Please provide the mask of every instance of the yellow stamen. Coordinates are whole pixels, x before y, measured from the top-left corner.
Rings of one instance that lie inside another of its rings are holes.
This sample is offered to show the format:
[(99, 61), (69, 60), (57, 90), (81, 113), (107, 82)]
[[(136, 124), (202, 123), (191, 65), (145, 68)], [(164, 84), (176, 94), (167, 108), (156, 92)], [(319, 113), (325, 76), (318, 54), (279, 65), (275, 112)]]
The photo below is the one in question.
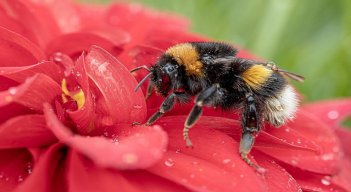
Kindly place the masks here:
[(84, 106), (85, 102), (85, 97), (84, 93), (82, 89), (79, 89), (79, 91), (75, 93), (71, 93), (68, 89), (67, 86), (67, 82), (65, 78), (61, 80), (61, 88), (63, 93), (62, 94), (62, 98), (63, 102), (67, 102), (68, 101), (68, 97), (70, 97), (77, 102), (78, 110), (82, 108)]

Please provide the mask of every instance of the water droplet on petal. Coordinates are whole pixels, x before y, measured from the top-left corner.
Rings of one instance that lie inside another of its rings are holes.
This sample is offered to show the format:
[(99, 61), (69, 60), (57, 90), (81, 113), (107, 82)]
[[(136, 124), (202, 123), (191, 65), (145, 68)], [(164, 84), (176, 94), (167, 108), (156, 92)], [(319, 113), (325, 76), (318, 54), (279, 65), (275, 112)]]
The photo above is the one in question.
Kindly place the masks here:
[(244, 174), (240, 174), (239, 176), (240, 178), (244, 178)]
[(297, 139), (297, 143), (300, 144), (302, 143), (301, 139)]
[(137, 162), (138, 160), (138, 156), (132, 153), (127, 153), (123, 155), (122, 158), (123, 162), (127, 163), (128, 164), (133, 164)]
[(221, 162), (224, 164), (229, 164), (227, 163), (231, 162), (231, 159), (225, 159)]
[(178, 149), (174, 152), (177, 153), (181, 153), (181, 149)]
[(331, 184), (331, 177), (330, 176), (326, 176), (322, 178), (321, 181), (322, 184), (327, 186)]
[(172, 167), (175, 163), (173, 159), (169, 158), (163, 163), (168, 167)]
[(333, 110), (333, 111), (328, 112), (327, 116), (329, 117), (327, 118), (333, 119), (337, 119), (339, 117), (339, 113), (337, 111)]
[(23, 176), (19, 175), (17, 180), (18, 182), (22, 182), (24, 180)]
[(334, 159), (334, 154), (333, 153), (329, 153), (327, 154), (323, 154), (321, 157), (321, 159), (325, 161), (332, 160)]
[(195, 161), (191, 163), (194, 165), (198, 165), (200, 163), (196, 161)]
[(193, 178), (191, 179), (195, 178), (195, 174), (190, 174), (190, 178)]
[(9, 177), (7, 177), (6, 176), (5, 181), (9, 181)]
[(141, 109), (143, 107), (140, 105), (134, 105), (133, 108), (136, 109)]
[(286, 128), (285, 130), (286, 132), (290, 132), (290, 128)]
[(0, 172), (0, 179), (4, 178), (4, 173), (2, 172)]
[(17, 93), (17, 88), (16, 87), (12, 87), (8, 89), (9, 94), (14, 95)]
[(109, 135), (107, 131), (106, 131), (102, 134), (106, 137), (110, 136)]
[(298, 163), (298, 161), (294, 159), (292, 159), (291, 162), (292, 165), (297, 165)]
[(29, 175), (32, 174), (33, 169), (32, 168), (32, 164), (33, 163), (29, 162), (27, 164), (27, 172)]

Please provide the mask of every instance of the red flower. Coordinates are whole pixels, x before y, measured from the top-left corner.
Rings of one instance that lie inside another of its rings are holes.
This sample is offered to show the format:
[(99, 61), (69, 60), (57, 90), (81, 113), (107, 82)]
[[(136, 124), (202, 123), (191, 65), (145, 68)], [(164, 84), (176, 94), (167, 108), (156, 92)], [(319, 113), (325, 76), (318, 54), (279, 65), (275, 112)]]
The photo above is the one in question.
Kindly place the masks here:
[[(176, 43), (190, 41), (205, 41), (206, 39), (186, 32), (187, 22), (181, 19), (149, 11), (138, 5), (113, 4), (106, 6), (88, 6), (64, 1), (6, 0), (0, 2), (0, 110), (0, 191), (209, 191), (313, 191), (350, 191), (350, 149), (346, 148), (349, 143), (351, 134), (340, 126), (340, 121), (351, 113), (351, 99), (305, 105), (298, 112), (296, 120), (279, 129), (268, 127), (258, 135), (252, 155), (257, 163), (267, 169), (266, 175), (259, 174), (242, 161), (238, 153), (238, 143), (240, 135), (240, 122), (233, 114), (207, 109), (199, 122), (190, 132), (195, 149), (186, 149), (181, 132), (182, 125), (191, 105), (178, 106), (153, 126), (132, 126), (132, 122), (142, 122), (158, 108), (162, 99), (153, 94), (146, 105), (142, 91), (133, 92), (137, 82), (128, 70), (142, 64), (152, 63), (161, 51)], [(241, 57), (253, 57), (244, 52), (240, 52)], [(142, 73), (135, 77), (142, 78)]]

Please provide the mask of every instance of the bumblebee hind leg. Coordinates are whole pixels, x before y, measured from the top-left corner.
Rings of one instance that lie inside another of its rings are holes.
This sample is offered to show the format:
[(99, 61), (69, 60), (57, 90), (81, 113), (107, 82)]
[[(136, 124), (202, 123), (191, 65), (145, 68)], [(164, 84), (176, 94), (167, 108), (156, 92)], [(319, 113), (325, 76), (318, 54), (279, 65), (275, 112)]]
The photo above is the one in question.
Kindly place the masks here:
[(239, 152), (241, 156), (241, 157), (246, 163), (252, 167), (253, 167), (259, 172), (264, 172), (264, 168), (261, 167), (251, 161), (248, 156), (253, 146), (255, 139), (255, 134), (257, 134), (259, 130), (259, 120), (258, 113), (256, 107), (254, 98), (251, 94), (246, 97), (246, 103), (243, 111), (242, 118), (242, 136), (240, 141), (240, 145)]
[(199, 93), (199, 94), (195, 100), (195, 104), (188, 116), (184, 125), (183, 133), (183, 137), (186, 143), (186, 146), (189, 147), (193, 147), (192, 143), (189, 136), (189, 132), (190, 128), (194, 125), (201, 115), (203, 105), (208, 104), (211, 100), (212, 96), (217, 92), (219, 86), (216, 84), (215, 84)]

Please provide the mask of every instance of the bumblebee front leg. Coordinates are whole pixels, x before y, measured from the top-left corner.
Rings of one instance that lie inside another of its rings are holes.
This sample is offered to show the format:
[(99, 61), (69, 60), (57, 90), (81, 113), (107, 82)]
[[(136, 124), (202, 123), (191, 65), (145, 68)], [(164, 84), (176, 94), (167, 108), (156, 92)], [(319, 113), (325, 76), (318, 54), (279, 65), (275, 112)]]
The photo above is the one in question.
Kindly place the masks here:
[(172, 94), (168, 95), (161, 105), (158, 111), (151, 116), (146, 123), (146, 125), (150, 125), (152, 124), (158, 119), (163, 116), (163, 114), (171, 110), (173, 107), (175, 103), (177, 95), (176, 93), (170, 93)]
[(264, 169), (254, 163), (248, 158), (248, 154), (249, 154), (253, 146), (255, 138), (254, 139), (255, 133), (256, 135), (259, 130), (259, 120), (258, 113), (256, 108), (255, 101), (252, 95), (248, 95), (246, 98), (246, 102), (243, 113), (242, 118), (242, 136), (240, 142), (240, 146), (239, 151), (242, 158), (247, 164), (253, 167), (257, 170), (261, 172), (264, 170)]
[(218, 85), (216, 84), (217, 85), (212, 85), (212, 86), (202, 91), (197, 97), (195, 101), (195, 105), (192, 109), (188, 116), (184, 125), (183, 133), (183, 137), (186, 143), (187, 148), (188, 147), (192, 147), (193, 146), (189, 136), (189, 132), (190, 128), (194, 125), (201, 115), (203, 105), (209, 103), (211, 97), (216, 93), (218, 89)]

